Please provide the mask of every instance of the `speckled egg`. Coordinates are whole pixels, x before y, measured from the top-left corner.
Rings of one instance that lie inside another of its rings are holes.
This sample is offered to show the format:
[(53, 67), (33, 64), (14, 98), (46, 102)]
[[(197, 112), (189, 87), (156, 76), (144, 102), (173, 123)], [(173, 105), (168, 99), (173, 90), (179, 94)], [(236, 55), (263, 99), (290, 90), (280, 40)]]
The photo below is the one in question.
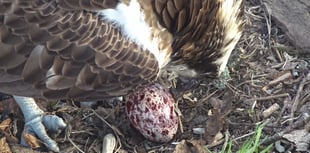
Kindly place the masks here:
[(158, 84), (154, 84), (135, 91), (126, 97), (126, 110), (128, 117), (132, 124), (143, 136), (152, 141), (157, 142), (167, 142), (171, 140), (177, 131), (178, 125), (178, 118), (174, 110), (175, 101), (173, 97), (166, 88), (165, 89)]

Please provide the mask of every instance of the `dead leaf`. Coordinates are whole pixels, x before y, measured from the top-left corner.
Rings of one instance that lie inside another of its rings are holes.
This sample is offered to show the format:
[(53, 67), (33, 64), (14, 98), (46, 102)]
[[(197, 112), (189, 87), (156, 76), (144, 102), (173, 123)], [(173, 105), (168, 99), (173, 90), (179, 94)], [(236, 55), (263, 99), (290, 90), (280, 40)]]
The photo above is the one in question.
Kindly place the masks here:
[(205, 138), (208, 143), (212, 143), (218, 140), (215, 140), (215, 138), (216, 134), (222, 130), (223, 128), (224, 121), (222, 117), (218, 111), (219, 110), (213, 110), (213, 112), (211, 116), (210, 114), (208, 121), (207, 120), (207, 125), (205, 129)]
[(6, 131), (6, 130), (10, 125), (12, 121), (10, 118), (7, 118), (7, 119), (1, 122), (0, 124), (0, 128), (2, 131)]
[(182, 140), (176, 147), (173, 153), (190, 153), (191, 151), (187, 144), (186, 145), (186, 141), (184, 140)]
[(209, 153), (209, 151), (204, 147), (205, 141), (199, 140), (192, 140), (188, 141), (186, 140), (182, 140), (176, 147), (174, 152), (172, 153)]
[(2, 132), (2, 134), (6, 137), (6, 141), (9, 143), (17, 143), (18, 141), (18, 140), (12, 132), (14, 130), (11, 130), (10, 126), (12, 126), (12, 127), (16, 125), (12, 124), (12, 122), (11, 118), (7, 118), (7, 119), (1, 122), (0, 125), (0, 132)]
[(25, 141), (28, 145), (29, 146), (34, 149), (36, 148), (40, 148), (42, 145), (42, 144), (39, 139), (38, 139), (34, 136), (28, 133), (24, 132), (23, 134), (23, 138), (24, 136)]
[(0, 152), (3, 153), (12, 153), (10, 148), (7, 142), (5, 137), (2, 137), (0, 140)]
[(21, 145), (17, 144), (10, 144), (11, 149), (13, 153), (42, 153), (42, 152), (34, 150), (30, 148), (27, 148)]
[(12, 134), (10, 131), (3, 131), (2, 134), (6, 137), (6, 141), (10, 144), (14, 143), (18, 143), (19, 142), (18, 138), (13, 135)]
[(190, 140), (189, 142), (192, 144), (194, 149), (191, 150), (194, 150), (194, 153), (210, 153), (204, 146), (206, 142), (202, 140)]
[(309, 151), (308, 149), (310, 146), (309, 147), (310, 137), (310, 133), (307, 131), (303, 129), (301, 130), (295, 130), (289, 133), (283, 135), (283, 137), (296, 144), (296, 150), (299, 151)]
[(205, 129), (205, 137), (208, 143), (213, 143), (219, 141), (221, 141), (215, 136), (218, 135), (223, 128), (223, 127), (225, 120), (226, 115), (228, 115), (232, 108), (231, 101), (231, 99), (221, 100), (217, 98), (212, 98), (214, 97), (210, 98), (210, 102), (213, 107), (213, 108), (209, 114), (209, 118), (207, 122), (207, 125)]

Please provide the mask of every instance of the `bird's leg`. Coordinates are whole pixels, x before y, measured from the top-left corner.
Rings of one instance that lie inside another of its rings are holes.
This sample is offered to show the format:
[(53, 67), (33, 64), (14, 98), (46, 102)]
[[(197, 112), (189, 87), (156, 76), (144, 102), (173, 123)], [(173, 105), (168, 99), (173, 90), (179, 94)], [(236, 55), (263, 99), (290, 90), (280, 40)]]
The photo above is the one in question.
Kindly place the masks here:
[[(45, 115), (43, 110), (40, 109), (37, 105), (34, 99), (32, 98), (17, 96), (13, 96), (23, 113), (25, 120), (25, 127), (23, 133), (25, 133), (25, 132), (37, 135), (44, 144), (51, 150), (57, 152), (59, 152), (59, 147), (58, 149), (57, 143), (48, 136), (45, 128), (47, 128), (47, 130), (58, 131), (63, 129), (66, 127), (66, 123), (59, 117), (55, 115)], [(26, 145), (23, 135), (22, 138), (21, 144)]]

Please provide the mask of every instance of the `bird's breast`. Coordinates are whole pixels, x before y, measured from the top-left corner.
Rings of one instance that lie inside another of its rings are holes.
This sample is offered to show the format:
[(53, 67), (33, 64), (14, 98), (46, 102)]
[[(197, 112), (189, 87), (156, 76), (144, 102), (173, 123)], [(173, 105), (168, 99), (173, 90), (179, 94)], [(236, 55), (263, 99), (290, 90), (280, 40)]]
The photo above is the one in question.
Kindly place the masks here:
[(129, 39), (133, 40), (137, 44), (142, 46), (153, 54), (154, 54), (159, 64), (160, 68), (165, 66), (169, 61), (172, 50), (171, 46), (172, 42), (172, 35), (168, 31), (168, 30), (160, 25), (156, 16), (152, 9), (151, 3), (149, 0), (143, 1), (145, 0), (131, 0), (129, 1), (119, 2), (115, 8), (111, 9), (107, 9), (99, 11), (100, 14), (103, 15), (103, 20), (107, 20), (113, 23), (120, 28), (125, 36)]

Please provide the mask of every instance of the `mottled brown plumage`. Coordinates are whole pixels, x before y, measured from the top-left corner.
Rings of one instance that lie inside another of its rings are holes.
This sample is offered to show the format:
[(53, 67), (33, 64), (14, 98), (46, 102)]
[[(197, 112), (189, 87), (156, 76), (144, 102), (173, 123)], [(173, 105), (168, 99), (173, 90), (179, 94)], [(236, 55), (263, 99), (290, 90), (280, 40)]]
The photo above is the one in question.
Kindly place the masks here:
[[(42, 97), (50, 99), (59, 99), (70, 98), (82, 100), (124, 95), (136, 87), (145, 85), (155, 81), (160, 72), (160, 67), (154, 54), (124, 35), (119, 27), (99, 16), (95, 11), (115, 8), (120, 1), (129, 5), (129, 0), (119, 1), (113, 0), (0, 0), (0, 91), (11, 94), (32, 97)], [(165, 50), (166, 56), (166, 63), (171, 62), (185, 64), (201, 73), (209, 73), (215, 76), (219, 74), (219, 65), (213, 62), (224, 55), (223, 48), (233, 42), (232, 50), (240, 36), (242, 24), (241, 18), (242, 10), (240, 6), (241, 0), (234, 0), (236, 11), (231, 15), (235, 19), (230, 23), (238, 27), (236, 38), (229, 40), (223, 40), (229, 25), (222, 22), (220, 10), (222, 3), (226, 0), (138, 0), (146, 22), (151, 28), (152, 36), (159, 39), (159, 50)]]
[(231, 38), (225, 41), (225, 34), (229, 34), (226, 31), (230, 30), (230, 26), (223, 22), (223, 13), (228, 19), (231, 18), (230, 25), (237, 25), (237, 30), (241, 33), (243, 25), (241, 17), (242, 19), (242, 2), (239, 0), (233, 0), (231, 1), (236, 8), (233, 10), (225, 10), (231, 14), (225, 14), (220, 11), (226, 8), (222, 5), (226, 0), (187, 0), (161, 0), (159, 1), (153, 0), (152, 5), (161, 25), (168, 29), (169, 32), (173, 34), (173, 41), (172, 45), (173, 51), (172, 59), (178, 61), (178, 63), (184, 63), (188, 64), (190, 68), (193, 68), (201, 73), (205, 73), (210, 76), (218, 76), (220, 71), (218, 65), (213, 62), (224, 54), (221, 50), (230, 43), (239, 41), (239, 37)]

